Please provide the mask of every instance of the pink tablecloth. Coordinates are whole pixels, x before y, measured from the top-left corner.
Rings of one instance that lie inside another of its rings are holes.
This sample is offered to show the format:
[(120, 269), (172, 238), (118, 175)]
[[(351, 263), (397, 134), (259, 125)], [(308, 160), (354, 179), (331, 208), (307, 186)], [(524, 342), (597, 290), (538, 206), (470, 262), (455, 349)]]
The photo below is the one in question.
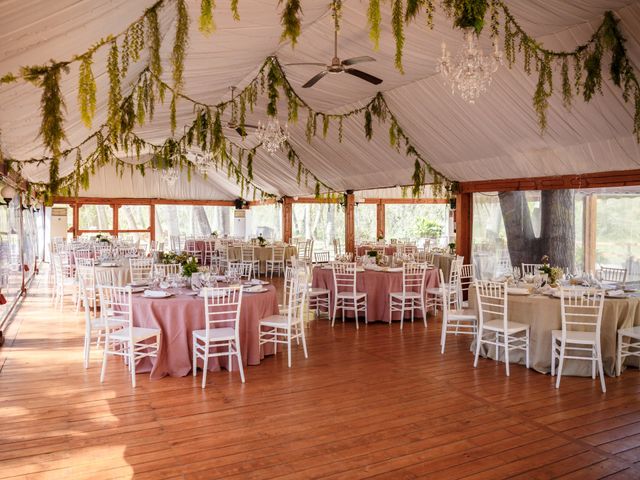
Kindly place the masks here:
[[(158, 328), (162, 330), (161, 346), (157, 359), (144, 359), (136, 368), (137, 372), (151, 372), (150, 377), (156, 379), (166, 376), (184, 376), (190, 373), (192, 368), (192, 331), (205, 328), (204, 301), (201, 297), (180, 295), (163, 299), (151, 299), (136, 293), (132, 299), (133, 322), (135, 326)], [(259, 343), (259, 323), (261, 319), (279, 312), (276, 290), (272, 285), (266, 285), (269, 291), (264, 293), (243, 293), (240, 318), (240, 347), (244, 365), (258, 365), (265, 354), (273, 353), (272, 345), (266, 345), (262, 352)], [(219, 370), (221, 366), (227, 369), (227, 356), (209, 358), (209, 371)], [(237, 372), (237, 365), (233, 365), (233, 370)]]
[[(363, 256), (369, 251), (375, 250), (374, 246), (359, 246), (357, 249), (357, 255), (359, 256)], [(394, 254), (397, 250), (395, 246), (386, 246), (384, 250), (385, 254), (390, 256)]]
[[(402, 292), (402, 272), (384, 272), (367, 270), (356, 274), (356, 291), (367, 293), (367, 314), (369, 322), (380, 321), (389, 322), (389, 292)], [(317, 288), (322, 288), (331, 290), (331, 301), (333, 302), (335, 291), (334, 287), (332, 270), (316, 267), (313, 271), (312, 287)], [(425, 288), (437, 287), (439, 283), (437, 270), (431, 269), (427, 271), (425, 282)], [(400, 313), (394, 313), (393, 320), (400, 320)], [(420, 319), (421, 313), (415, 313)]]

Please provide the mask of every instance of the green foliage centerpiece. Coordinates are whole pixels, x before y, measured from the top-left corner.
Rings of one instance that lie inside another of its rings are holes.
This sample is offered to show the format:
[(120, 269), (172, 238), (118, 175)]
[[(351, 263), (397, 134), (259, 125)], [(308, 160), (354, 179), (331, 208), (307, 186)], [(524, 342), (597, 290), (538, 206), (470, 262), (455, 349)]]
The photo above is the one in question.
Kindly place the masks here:
[(550, 266), (550, 259), (548, 255), (544, 255), (541, 259), (542, 266), (539, 269), (540, 272), (548, 276), (548, 284), (552, 286), (557, 286), (557, 282), (562, 278), (563, 274), (562, 268), (555, 266), (554, 267)]
[(160, 263), (165, 264), (180, 264), (182, 267), (182, 276), (189, 278), (198, 271), (198, 262), (196, 258), (192, 256), (185, 252), (178, 254), (174, 252), (162, 252), (160, 256)]

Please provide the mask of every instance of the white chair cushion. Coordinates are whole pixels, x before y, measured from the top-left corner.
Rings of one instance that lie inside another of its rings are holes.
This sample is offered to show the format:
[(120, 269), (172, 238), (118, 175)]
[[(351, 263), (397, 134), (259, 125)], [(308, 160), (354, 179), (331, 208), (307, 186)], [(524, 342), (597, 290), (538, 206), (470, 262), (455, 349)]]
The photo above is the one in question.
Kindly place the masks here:
[[(490, 320), (492, 321), (484, 322), (483, 328), (488, 330), (495, 331), (504, 331), (504, 324), (502, 320)], [(516, 322), (507, 322), (507, 332), (512, 333), (528, 330), (529, 329), (529, 325)]]
[[(595, 332), (573, 331), (567, 331), (567, 343), (594, 344), (596, 340)], [(561, 341), (562, 335), (562, 330), (552, 330), (552, 336), (554, 340)]]
[(318, 288), (310, 288), (308, 291), (308, 295), (311, 296), (328, 295), (330, 294), (330, 290), (326, 289)]
[[(420, 293), (416, 292), (406, 292), (405, 297), (406, 298), (420, 298)], [(402, 298), (404, 293), (400, 292), (394, 292), (389, 294), (392, 297), (398, 298)]]
[(478, 318), (474, 315), (470, 315), (454, 313), (452, 312), (453, 313), (449, 313), (448, 317), (449, 321), (476, 321), (477, 319)]
[(349, 292), (342, 292), (344, 293), (339, 293), (337, 294), (337, 298), (345, 299), (346, 298), (351, 299), (353, 298), (358, 299), (366, 297), (367, 294), (365, 293), (360, 292), (356, 292), (354, 297), (354, 294)]
[(260, 327), (265, 326), (275, 328), (288, 328), (288, 320), (286, 315), (280, 315), (272, 315), (261, 320), (260, 323)]
[(640, 339), (640, 326), (636, 326), (636, 327), (623, 328), (618, 330), (618, 333), (623, 335), (624, 336), (632, 337), (633, 338)]
[[(133, 341), (137, 343), (138, 342), (154, 337), (160, 334), (161, 330), (153, 328), (133, 327), (132, 331)], [(129, 337), (129, 329), (122, 329), (108, 335), (111, 338), (120, 341), (128, 341)]]
[(193, 331), (193, 336), (197, 338), (205, 341), (210, 340), (230, 340), (235, 338), (235, 329), (228, 327), (222, 328), (214, 328), (209, 330), (209, 337), (207, 338), (206, 329)]
[[(100, 317), (91, 320), (91, 330), (105, 330), (105, 319)], [(126, 321), (120, 321), (111, 319), (107, 319), (106, 324), (106, 328), (111, 329), (115, 329), (124, 327), (126, 325)]]

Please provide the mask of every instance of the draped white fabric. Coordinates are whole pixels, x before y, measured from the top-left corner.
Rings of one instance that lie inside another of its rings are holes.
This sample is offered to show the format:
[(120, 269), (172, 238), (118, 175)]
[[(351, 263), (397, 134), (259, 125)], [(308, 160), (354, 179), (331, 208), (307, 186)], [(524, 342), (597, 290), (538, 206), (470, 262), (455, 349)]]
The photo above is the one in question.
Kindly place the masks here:
[[(640, 150), (632, 131), (632, 105), (623, 103), (621, 93), (604, 72), (603, 93), (587, 104), (577, 97), (570, 112), (562, 104), (558, 74), (548, 114), (548, 130), (541, 136), (531, 101), (537, 78), (527, 76), (520, 65), (499, 68), (489, 89), (474, 106), (451, 94), (435, 71), (443, 39), (453, 53), (463, 40), (438, 7), (433, 31), (421, 17), (405, 30), (404, 76), (394, 68), (394, 41), (390, 31), (390, 7), (385, 1), (380, 51), (373, 51), (367, 32), (365, 1), (346, 0), (338, 47), (340, 58), (372, 54), (378, 61), (361, 65), (361, 69), (385, 80), (377, 87), (348, 75), (326, 76), (312, 89), (300, 88), (320, 67), (285, 66), (286, 74), (297, 92), (316, 110), (339, 113), (365, 104), (381, 89), (400, 124), (424, 158), (449, 178), (460, 181), (596, 172), (640, 168)], [(313, 61), (328, 62), (333, 54), (331, 17), (327, 0), (304, 0), (303, 32), (295, 49), (279, 42), (281, 30), (277, 1), (239, 0), (241, 21), (233, 21), (226, 2), (219, 2), (214, 15), (218, 30), (208, 39), (197, 31), (200, 0), (188, 0), (191, 22), (190, 44), (185, 67), (185, 94), (211, 104), (229, 98), (229, 86), (245, 87), (268, 55), (276, 54), (282, 63)], [(154, 1), (60, 0), (52, 3), (33, 0), (4, 0), (0, 24), (0, 76), (19, 67), (70, 58), (108, 34), (120, 32)], [(411, 183), (413, 161), (389, 146), (388, 125), (375, 123), (372, 141), (365, 139), (362, 115), (345, 120), (343, 143), (338, 143), (337, 124), (331, 124), (327, 138), (322, 138), (321, 129), (310, 144), (305, 139), (306, 110), (301, 109), (299, 123), (290, 126), (293, 145), (307, 169), (336, 190), (377, 188)], [(508, 0), (507, 4), (524, 29), (550, 48), (570, 50), (590, 37), (607, 9), (615, 10), (628, 43), (629, 54), (636, 67), (640, 64), (640, 2), (627, 0)], [(119, 180), (112, 168), (99, 170), (86, 195), (188, 198), (235, 198), (240, 190), (224, 173), (199, 177), (189, 184), (184, 173), (179, 186), (170, 191), (151, 173), (143, 179), (138, 172)], [(0, 142), (8, 155), (22, 160), (46, 154), (38, 137), (40, 92), (35, 86), (21, 82), (0, 87)], [(297, 185), (295, 171), (283, 154), (272, 156), (261, 150), (254, 161), (255, 184), (277, 195), (305, 195), (313, 192), (313, 183)], [(78, 67), (76, 63), (61, 84), (67, 105), (66, 128), (68, 145), (76, 145), (92, 132), (81, 123), (76, 102)], [(105, 122), (108, 82), (105, 57), (108, 49), (103, 48), (94, 57), (94, 73), (98, 86), (98, 104), (94, 127)], [(169, 136), (168, 104), (157, 109), (154, 121), (135, 130), (144, 139), (160, 144)], [(170, 84), (171, 68), (168, 60), (172, 46), (175, 8), (161, 9), (165, 79)], [(24, 168), (25, 177), (33, 181), (48, 179), (48, 165), (32, 165)], [(193, 106), (184, 100), (178, 103), (178, 131), (193, 118)], [(123, 86), (126, 92), (145, 64), (145, 58), (131, 67)], [(246, 118), (249, 124), (265, 119), (264, 103)], [(73, 170), (72, 158), (60, 165), (62, 176)], [(491, 43), (485, 31), (480, 41), (487, 51)], [(281, 102), (280, 121), (286, 121), (286, 104)], [(251, 135), (241, 144), (252, 147), (257, 142)], [(240, 144), (241, 138), (228, 133)], [(91, 143), (83, 149), (90, 153)]]

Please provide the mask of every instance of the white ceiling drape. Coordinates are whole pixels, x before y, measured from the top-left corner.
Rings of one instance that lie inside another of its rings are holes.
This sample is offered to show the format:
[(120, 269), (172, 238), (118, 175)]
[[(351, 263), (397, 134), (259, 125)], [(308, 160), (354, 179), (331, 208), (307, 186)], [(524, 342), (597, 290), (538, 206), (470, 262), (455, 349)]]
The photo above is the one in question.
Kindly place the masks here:
[[(366, 24), (366, 1), (346, 0), (339, 40), (340, 58), (371, 54), (378, 61), (361, 65), (362, 69), (385, 80), (378, 87), (347, 75), (327, 76), (309, 90), (300, 86), (320, 69), (314, 66), (285, 67), (286, 75), (298, 93), (316, 110), (339, 113), (364, 105), (381, 90), (400, 124), (424, 158), (450, 179), (462, 181), (569, 174), (640, 168), (640, 150), (632, 131), (633, 106), (624, 102), (604, 71), (603, 93), (587, 104), (577, 97), (570, 112), (563, 107), (557, 73), (555, 92), (550, 101), (547, 132), (540, 134), (532, 102), (537, 76), (526, 76), (520, 63), (512, 68), (500, 67), (489, 89), (474, 106), (453, 95), (435, 72), (442, 40), (453, 53), (462, 41), (461, 31), (453, 30), (438, 6), (433, 31), (421, 17), (405, 30), (404, 75), (394, 69), (394, 48), (388, 4), (384, 4), (380, 51), (373, 51)], [(333, 54), (333, 29), (327, 0), (305, 0), (302, 33), (295, 48), (279, 42), (281, 30), (277, 1), (239, 0), (241, 21), (233, 21), (226, 2), (219, 2), (214, 14), (218, 30), (208, 38), (197, 31), (200, 0), (188, 0), (191, 22), (190, 42), (185, 67), (185, 93), (194, 99), (211, 104), (230, 98), (229, 86), (245, 87), (267, 56), (276, 54), (282, 63), (314, 61), (329, 62)], [(154, 1), (60, 0), (52, 3), (33, 0), (4, 0), (0, 22), (0, 75), (18, 70), (20, 66), (70, 58), (108, 34), (120, 32)], [(343, 143), (338, 142), (337, 125), (331, 124), (326, 140), (320, 134), (309, 144), (305, 137), (306, 112), (300, 109), (300, 121), (290, 126), (291, 142), (306, 167), (335, 190), (358, 190), (412, 183), (413, 161), (389, 146), (388, 127), (374, 122), (374, 135), (370, 142), (364, 136), (362, 115), (343, 122)], [(588, 39), (602, 19), (605, 10), (615, 10), (626, 38), (629, 55), (636, 67), (640, 64), (640, 2), (627, 0), (509, 0), (507, 4), (524, 29), (550, 48), (569, 50)], [(142, 178), (137, 172), (120, 180), (111, 167), (98, 171), (86, 195), (187, 198), (235, 198), (241, 191), (223, 172), (187, 182), (185, 174), (175, 189), (169, 191), (152, 173)], [(38, 136), (40, 92), (35, 86), (21, 82), (0, 87), (0, 141), (8, 156), (25, 159), (45, 155)], [(255, 184), (277, 195), (303, 195), (312, 193), (314, 185), (296, 184), (296, 173), (283, 154), (272, 156), (260, 150), (254, 161)], [(66, 127), (68, 145), (76, 145), (92, 132), (82, 124), (77, 107), (77, 64), (61, 82), (67, 106)], [(94, 126), (105, 122), (108, 82), (105, 57), (108, 49), (104, 48), (94, 56), (94, 73), (98, 86), (98, 105)], [(168, 106), (158, 106), (153, 122), (136, 129), (137, 135), (160, 145), (169, 135)], [(174, 7), (161, 9), (165, 79), (171, 81), (169, 58), (173, 40)], [(47, 180), (47, 165), (31, 165), (23, 171), (29, 181)], [(178, 102), (178, 131), (193, 118), (193, 105)], [(144, 59), (131, 67), (123, 85), (126, 90), (145, 65)], [(266, 119), (263, 103), (246, 119), (249, 124)], [(60, 167), (62, 176), (74, 169), (71, 159)], [(286, 104), (281, 104), (280, 122), (286, 121)], [(251, 146), (257, 142), (251, 135), (241, 144)], [(489, 50), (490, 41), (485, 33), (480, 42)]]

